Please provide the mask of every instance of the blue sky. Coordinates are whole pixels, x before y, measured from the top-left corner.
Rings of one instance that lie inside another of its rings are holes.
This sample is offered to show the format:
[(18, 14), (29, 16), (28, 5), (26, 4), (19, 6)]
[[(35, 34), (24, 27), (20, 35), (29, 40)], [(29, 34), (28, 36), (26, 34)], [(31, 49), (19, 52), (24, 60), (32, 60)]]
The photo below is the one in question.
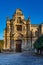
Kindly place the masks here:
[(6, 26), (6, 17), (10, 16), (8, 17), (12, 18), (12, 16), (16, 9), (19, 8), (22, 10), (26, 20), (27, 18), (28, 20), (28, 16), (30, 16), (31, 22), (33, 24), (41, 24), (39, 23), (43, 22), (43, 0), (0, 0), (0, 39), (4, 39), (3, 35), (4, 37), (4, 30)]

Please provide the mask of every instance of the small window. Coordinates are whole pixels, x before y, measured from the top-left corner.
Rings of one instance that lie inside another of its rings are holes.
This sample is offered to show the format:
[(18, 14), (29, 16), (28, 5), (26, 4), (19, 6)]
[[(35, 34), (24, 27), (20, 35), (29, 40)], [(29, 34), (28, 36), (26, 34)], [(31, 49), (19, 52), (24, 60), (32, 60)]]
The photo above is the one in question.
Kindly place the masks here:
[(35, 36), (38, 36), (38, 31), (36, 31), (35, 34)]
[(17, 21), (18, 23), (22, 23), (21, 18), (22, 17), (18, 17)]

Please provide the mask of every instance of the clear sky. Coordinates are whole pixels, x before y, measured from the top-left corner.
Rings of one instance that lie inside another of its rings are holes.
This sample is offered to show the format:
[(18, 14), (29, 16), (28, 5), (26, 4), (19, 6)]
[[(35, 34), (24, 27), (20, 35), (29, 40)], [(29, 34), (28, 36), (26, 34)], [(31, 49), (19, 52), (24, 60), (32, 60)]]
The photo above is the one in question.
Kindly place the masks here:
[(6, 26), (6, 17), (9, 16), (11, 18), (16, 9), (19, 8), (22, 10), (26, 20), (27, 18), (28, 20), (28, 16), (30, 16), (31, 22), (33, 24), (41, 24), (39, 23), (43, 22), (43, 0), (0, 0), (0, 39), (4, 39), (3, 35), (4, 37), (4, 30)]

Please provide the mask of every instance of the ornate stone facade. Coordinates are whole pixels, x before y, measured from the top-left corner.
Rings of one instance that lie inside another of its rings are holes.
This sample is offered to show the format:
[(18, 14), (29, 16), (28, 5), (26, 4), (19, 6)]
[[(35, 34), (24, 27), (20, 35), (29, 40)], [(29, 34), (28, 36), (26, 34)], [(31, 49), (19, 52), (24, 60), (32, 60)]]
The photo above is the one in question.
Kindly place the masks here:
[[(7, 18), (6, 29), (4, 31), (4, 49), (15, 49), (16, 45), (16, 40), (22, 40), (22, 48), (26, 48), (27, 45), (30, 49), (31, 45), (31, 30), (32, 32), (32, 37), (34, 41), (38, 38), (37, 37), (41, 35), (42, 33), (43, 35), (43, 24), (39, 25), (33, 24), (30, 23), (30, 19), (28, 17), (28, 20), (25, 20), (24, 16), (21, 10), (19, 9), (17, 9), (12, 18), (12, 19)], [(28, 44), (27, 42), (28, 40)]]

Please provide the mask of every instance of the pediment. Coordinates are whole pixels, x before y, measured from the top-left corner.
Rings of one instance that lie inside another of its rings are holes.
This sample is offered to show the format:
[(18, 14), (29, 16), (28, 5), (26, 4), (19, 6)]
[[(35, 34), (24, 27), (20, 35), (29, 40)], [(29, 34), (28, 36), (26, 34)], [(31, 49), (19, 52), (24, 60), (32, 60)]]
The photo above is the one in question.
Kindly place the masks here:
[(14, 37), (15, 41), (17, 39), (23, 39), (24, 36), (20, 33), (15, 33)]

